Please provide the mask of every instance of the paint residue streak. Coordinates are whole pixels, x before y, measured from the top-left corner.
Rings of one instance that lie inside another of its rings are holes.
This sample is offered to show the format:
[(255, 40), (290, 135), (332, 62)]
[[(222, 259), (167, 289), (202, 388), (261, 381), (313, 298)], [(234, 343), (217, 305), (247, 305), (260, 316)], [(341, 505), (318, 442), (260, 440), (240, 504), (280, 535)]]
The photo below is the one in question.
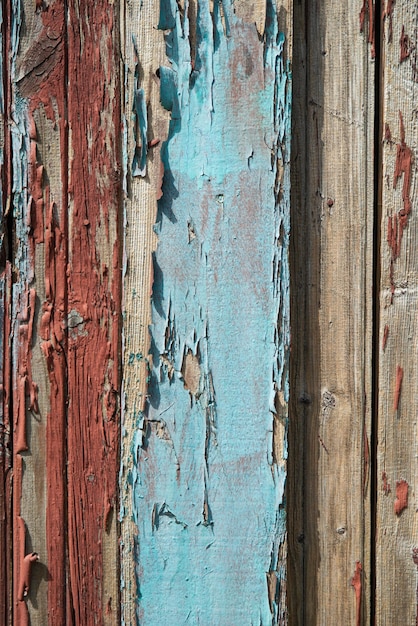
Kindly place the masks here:
[(408, 507), (408, 492), (409, 486), (406, 480), (402, 479), (396, 482), (396, 497), (394, 503), (394, 511), (397, 516), (400, 516), (403, 511)]
[(394, 215), (388, 216), (387, 231), (387, 242), (391, 250), (390, 275), (391, 295), (392, 293), (391, 303), (395, 292), (394, 271), (394, 264), (400, 253), (403, 234), (407, 224), (412, 205), (410, 196), (410, 192), (412, 173), (412, 161), (413, 157), (411, 148), (405, 143), (405, 130), (401, 111), (399, 111), (400, 131), (400, 141), (397, 145), (397, 150), (393, 183), (393, 188), (396, 189), (398, 181), (403, 175), (402, 198), (403, 207)]
[(368, 23), (368, 43), (371, 44), (371, 57), (374, 58), (376, 54), (375, 49), (375, 5), (373, 0), (363, 0), (363, 4), (360, 13), (359, 17), (360, 23), (360, 32), (364, 32), (365, 28), (366, 20), (366, 16)]
[(355, 571), (353, 576), (351, 580), (351, 585), (354, 589), (355, 593), (356, 609), (356, 626), (361, 626), (361, 615), (362, 593), (362, 565), (360, 561), (357, 561)]

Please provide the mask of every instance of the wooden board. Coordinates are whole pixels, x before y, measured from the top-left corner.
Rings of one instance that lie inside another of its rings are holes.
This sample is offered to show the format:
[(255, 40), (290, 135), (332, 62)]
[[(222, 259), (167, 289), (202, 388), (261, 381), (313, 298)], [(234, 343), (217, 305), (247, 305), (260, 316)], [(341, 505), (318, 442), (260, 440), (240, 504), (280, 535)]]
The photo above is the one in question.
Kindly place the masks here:
[(12, 310), (13, 428), (13, 623), (21, 625), (117, 623), (119, 614), (118, 551), (116, 512), (119, 436), (120, 261), (119, 257), (120, 189), (120, 102), (118, 40), (118, 13), (113, 3), (89, 3), (31, 2), (12, 2), (7, 9), (7, 40), (10, 63), (10, 101), (8, 124), (10, 128), (13, 183), (14, 246), (12, 251), (14, 276)]
[(369, 444), (371, 421), (372, 277), (373, 225), (373, 182), (374, 66), (366, 19), (364, 33), (360, 32), (359, 13), (350, 2), (295, 2), (294, 27), (294, 84), (292, 184), (292, 339), (291, 412), (289, 486), (290, 532), (290, 587), (302, 587), (291, 600), (291, 624), (367, 624), (370, 605), (370, 568)]
[(289, 46), (291, 19), (290, 6), (267, 3), (264, 17), (262, 7), (239, 2), (236, 15), (230, 3), (160, 3), (160, 8), (128, 3), (125, 16), (126, 102), (126, 201), (124, 353), (124, 407), (121, 500), (122, 532), (122, 616), (130, 624), (135, 614), (142, 624), (167, 623), (286, 623), (286, 544), (284, 488), (286, 474), (289, 328), (288, 283), (290, 104)]
[(379, 392), (378, 415), (377, 483), (376, 590), (376, 623), (383, 625), (396, 623), (415, 624), (418, 619), (417, 597), (418, 535), (417, 517), (418, 467), (416, 451), (418, 394), (417, 389), (418, 365), (416, 336), (418, 331), (417, 302), (418, 259), (417, 254), (418, 222), (416, 211), (416, 165), (418, 145), (418, 121), (416, 104), (418, 95), (417, 36), (418, 10), (415, 3), (387, 3), (387, 13), (382, 44), (382, 131), (383, 159), (381, 175), (381, 242), (380, 319), (378, 388)]

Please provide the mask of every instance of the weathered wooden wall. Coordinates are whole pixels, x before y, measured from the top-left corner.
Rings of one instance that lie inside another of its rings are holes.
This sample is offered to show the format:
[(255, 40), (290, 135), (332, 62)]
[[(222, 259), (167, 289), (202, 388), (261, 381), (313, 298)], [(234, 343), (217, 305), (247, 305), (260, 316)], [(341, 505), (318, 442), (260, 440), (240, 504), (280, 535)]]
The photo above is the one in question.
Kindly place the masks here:
[(415, 187), (417, 136), (417, 6), (405, 1), (250, 0), (97, 0), (12, 0), (0, 3), (0, 535), (0, 626), (22, 625), (157, 624), (385, 625), (418, 623), (416, 484), (417, 277)]

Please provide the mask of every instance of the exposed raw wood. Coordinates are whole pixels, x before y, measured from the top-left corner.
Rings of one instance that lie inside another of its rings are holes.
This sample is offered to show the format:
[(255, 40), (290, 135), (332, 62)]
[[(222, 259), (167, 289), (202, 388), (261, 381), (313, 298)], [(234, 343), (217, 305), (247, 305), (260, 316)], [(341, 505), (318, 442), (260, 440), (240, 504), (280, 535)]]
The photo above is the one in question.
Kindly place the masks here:
[[(360, 33), (359, 14), (349, 2), (296, 2), (294, 19), (296, 100), (294, 111), (292, 230), (293, 235), (292, 364), (293, 410), (291, 414), (291, 435), (293, 458), (289, 489), (303, 513), (292, 516), (290, 586), (303, 582), (303, 590), (292, 600), (291, 624), (367, 624), (370, 598), (369, 543), (370, 508), (369, 503), (369, 455), (371, 387), (373, 203), (373, 177), (374, 69), (367, 32)], [(304, 489), (299, 489), (303, 474)]]
[(380, 336), (377, 473), (376, 623), (383, 626), (391, 624), (415, 624), (418, 619), (417, 597), (417, 562), (418, 528), (417, 522), (418, 464), (416, 451), (418, 394), (417, 390), (418, 370), (417, 336), (418, 332), (418, 256), (417, 249), (418, 233), (416, 175), (416, 165), (418, 146), (418, 100), (417, 29), (418, 11), (416, 3), (388, 3), (390, 12), (386, 19), (382, 47), (382, 125), (383, 159), (381, 177), (381, 231)]
[[(157, 28), (159, 20), (159, 1), (143, 2), (136, 0), (128, 3), (121, 3), (121, 24), (124, 79), (124, 104), (122, 117), (124, 137), (123, 183), (124, 189), (123, 328), (123, 412), (121, 448), (120, 497), (121, 543), (120, 557), (121, 569), (121, 614), (125, 624), (136, 623), (137, 607), (136, 560), (138, 556), (138, 531), (133, 512), (135, 477), (135, 452), (145, 409), (149, 374), (148, 355), (150, 351), (151, 297), (153, 277), (152, 254), (158, 244), (153, 228), (157, 215), (157, 200), (161, 196), (162, 168), (160, 153), (162, 144), (167, 138), (169, 114), (161, 107), (158, 68), (165, 63), (165, 43), (162, 31)], [(141, 176), (134, 172), (134, 160), (142, 148), (146, 157), (146, 172)], [(141, 122), (141, 115), (145, 109), (145, 118)], [(141, 137), (141, 125), (144, 130)]]

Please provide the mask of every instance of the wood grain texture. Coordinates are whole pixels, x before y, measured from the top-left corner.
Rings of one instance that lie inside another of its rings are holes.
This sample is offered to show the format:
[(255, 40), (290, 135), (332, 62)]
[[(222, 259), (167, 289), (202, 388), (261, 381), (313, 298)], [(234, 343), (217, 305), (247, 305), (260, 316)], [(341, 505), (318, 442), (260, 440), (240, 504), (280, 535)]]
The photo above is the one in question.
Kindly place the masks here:
[(367, 624), (370, 603), (369, 582), (369, 441), (371, 421), (372, 274), (373, 226), (373, 98), (374, 70), (367, 33), (360, 33), (359, 14), (350, 2), (295, 2), (294, 21), (294, 82), (292, 210), (292, 368), (291, 455), (289, 493), (292, 516), (290, 523), (290, 585), (294, 588), (303, 579), (302, 589), (290, 600), (291, 624)]
[(417, 384), (418, 366), (416, 335), (418, 331), (417, 302), (418, 259), (417, 254), (418, 221), (416, 213), (416, 164), (418, 145), (418, 113), (416, 105), (418, 93), (417, 54), (417, 36), (418, 10), (415, 3), (401, 2), (391, 5), (391, 13), (386, 16), (382, 44), (382, 128), (383, 161), (381, 176), (381, 236), (380, 329), (377, 480), (376, 619), (378, 624), (415, 624), (418, 619), (417, 598), (417, 551), (418, 541), (417, 510), (418, 468), (416, 451), (417, 431), (416, 411), (418, 404)]
[[(167, 139), (169, 114), (161, 107), (158, 69), (165, 61), (165, 43), (162, 34), (157, 28), (159, 17), (159, 2), (145, 3), (134, 1), (121, 4), (121, 44), (124, 73), (124, 98), (122, 116), (124, 139), (123, 175), (124, 205), (123, 314), (123, 406), (121, 452), (120, 490), (121, 549), (120, 553), (121, 573), (121, 606), (122, 624), (136, 624), (137, 605), (136, 560), (138, 552), (138, 532), (133, 513), (133, 483), (136, 470), (133, 456), (142, 414), (146, 405), (147, 391), (147, 380), (149, 373), (147, 356), (150, 350), (149, 326), (151, 322), (152, 254), (158, 242), (153, 228), (156, 219), (158, 198), (161, 194), (162, 168), (160, 152), (162, 143)], [(136, 163), (141, 156), (141, 148), (146, 156), (146, 169), (142, 175), (138, 175)]]
[(92, 3), (74, 0), (68, 3), (68, 152), (68, 206), (69, 210), (67, 323), (68, 331), (68, 425), (67, 430), (68, 524), (69, 571), (71, 590), (71, 601), (75, 624), (117, 624), (119, 617), (119, 592), (116, 573), (118, 569), (117, 488), (119, 462), (120, 318), (120, 287), (121, 281), (119, 228), (120, 214), (120, 131), (119, 32), (119, 9), (116, 3), (105, 0)]
[(6, 626), (11, 625), (12, 609), (12, 525), (11, 453), (12, 443), (10, 412), (11, 398), (11, 373), (10, 342), (11, 320), (12, 268), (9, 259), (10, 247), (8, 222), (10, 218), (10, 154), (8, 150), (10, 143), (10, 135), (7, 124), (9, 103), (8, 98), (7, 80), (8, 76), (7, 65), (4, 61), (6, 45), (8, 38), (8, 21), (1, 5), (0, 10), (0, 48), (2, 52), (0, 60), (0, 556), (0, 596), (2, 600), (0, 607), (0, 624)]
[(13, 624), (117, 624), (119, 615), (118, 554), (117, 518), (115, 513), (119, 451), (120, 265), (119, 227), (120, 215), (120, 159), (119, 8), (113, 3), (39, 3), (14, 1), (8, 11), (11, 102), (9, 123), (12, 149), (14, 240), (13, 259), (15, 276), (12, 307), (13, 422)]
[[(196, 623), (286, 623), (286, 551), (283, 491), (286, 465), (288, 322), (288, 268), (287, 259), (289, 203), (290, 79), (287, 63), (290, 12), (267, 2), (267, 16), (261, 43), (254, 24), (247, 24), (234, 14), (230, 4), (199, 2), (197, 6), (163, 2), (152, 9), (141, 7), (137, 25), (126, 12), (125, 54), (128, 61), (126, 192), (125, 322), (124, 419), (121, 496), (123, 619), (130, 624), (134, 614), (143, 624), (189, 621)], [(159, 73), (147, 57), (150, 53), (160, 57)], [(167, 134), (167, 114), (161, 115), (161, 105), (171, 113)], [(150, 309), (147, 285), (153, 289)], [(156, 137), (154, 124), (164, 131)], [(156, 147), (155, 139), (168, 139)], [(252, 357), (258, 362), (248, 369)], [(157, 23), (161, 32), (150, 30)]]

